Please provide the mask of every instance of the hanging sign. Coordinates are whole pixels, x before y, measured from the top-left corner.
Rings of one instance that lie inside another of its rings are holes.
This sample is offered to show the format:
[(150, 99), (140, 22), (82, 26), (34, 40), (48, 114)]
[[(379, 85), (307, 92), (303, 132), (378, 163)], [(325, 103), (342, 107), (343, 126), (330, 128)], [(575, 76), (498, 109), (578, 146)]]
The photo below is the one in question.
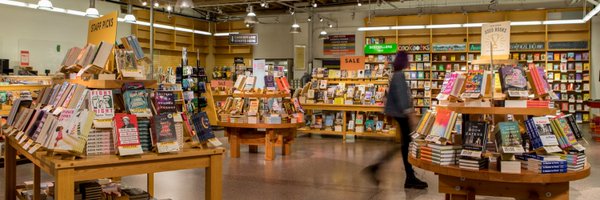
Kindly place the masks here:
[(244, 58), (242, 57), (234, 57), (234, 64), (244, 64)]
[(232, 45), (257, 45), (258, 43), (258, 34), (253, 34), (249, 33), (247, 34), (230, 34), (229, 37), (229, 44)]
[(398, 46), (397, 48), (397, 44), (366, 44), (364, 48), (364, 54), (392, 54), (396, 53)]
[[(115, 43), (116, 39), (118, 19), (118, 14), (117, 10), (107, 14), (101, 17), (89, 20), (87, 43), (98, 45), (103, 41), (111, 44)], [(112, 65), (114, 58), (114, 53), (111, 51), (108, 62), (107, 61), (107, 66), (99, 66), (104, 67), (109, 71), (113, 72), (113, 65)]]
[(490, 59), (493, 53), (493, 59), (508, 59), (510, 54), (510, 21), (505, 21), (503, 22), (491, 23), (487, 23), (483, 24), (482, 28), (481, 47), (481, 55), (482, 59)]
[(326, 39), (323, 42), (323, 51), (324, 55), (354, 55), (356, 51), (355, 48), (355, 35), (328, 35)]
[(21, 50), (20, 53), (20, 66), (30, 66), (30, 61), (29, 63), (30, 54), (28, 50)]
[(349, 71), (357, 70), (361, 70), (365, 68), (365, 56), (341, 56), (340, 59), (340, 69), (343, 70), (351, 70)]

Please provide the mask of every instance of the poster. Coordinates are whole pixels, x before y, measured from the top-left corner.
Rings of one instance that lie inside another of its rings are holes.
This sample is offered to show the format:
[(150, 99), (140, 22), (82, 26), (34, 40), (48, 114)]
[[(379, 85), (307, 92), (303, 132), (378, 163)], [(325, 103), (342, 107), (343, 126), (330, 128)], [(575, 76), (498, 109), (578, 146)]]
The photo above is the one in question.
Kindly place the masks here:
[(326, 39), (323, 42), (323, 47), (324, 55), (354, 55), (356, 51), (355, 48), (355, 35), (351, 34), (353, 35), (328, 35)]
[(294, 54), (295, 52), (294, 61), (294, 69), (297, 70), (305, 70), (305, 52), (306, 46), (302, 45), (295, 45)]
[(482, 28), (481, 47), (481, 55), (482, 59), (489, 59), (493, 56), (494, 59), (508, 59), (510, 54), (510, 24), (509, 20), (504, 22), (488, 23), (483, 24)]
[(340, 58), (340, 69), (343, 70), (363, 70), (365, 67), (365, 56), (343, 56), (341, 57)]
[(255, 88), (264, 88), (264, 77), (266, 74), (265, 75), (266, 61), (264, 60), (254, 60), (253, 65), (253, 74), (256, 78), (255, 84)]
[(20, 66), (25, 67), (23, 66), (28, 66), (30, 65), (29, 61), (29, 57), (30, 55), (28, 50), (21, 50), (20, 53)]

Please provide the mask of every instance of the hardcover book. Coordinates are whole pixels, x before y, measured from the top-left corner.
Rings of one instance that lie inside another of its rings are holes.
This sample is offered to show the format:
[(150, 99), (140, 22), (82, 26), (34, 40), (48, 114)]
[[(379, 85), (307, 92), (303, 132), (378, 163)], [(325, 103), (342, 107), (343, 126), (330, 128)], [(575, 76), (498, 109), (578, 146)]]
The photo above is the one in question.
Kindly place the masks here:
[(527, 97), (528, 95), (526, 75), (525, 71), (520, 67), (505, 66), (499, 69), (500, 75), (502, 80), (501, 83), (504, 92), (508, 92), (509, 96), (514, 97)]
[(503, 153), (522, 153), (525, 151), (522, 145), (520, 132), (518, 122), (508, 121), (506, 122), (499, 122), (498, 125), (500, 133), (501, 134), (497, 134), (499, 143)]
[(130, 112), (129, 113), (133, 114), (139, 117), (148, 117), (152, 116), (152, 114), (148, 100), (149, 98), (148, 93), (145, 89), (142, 89), (138, 90), (126, 90), (123, 94), (124, 101), (126, 109)]
[(175, 113), (176, 112), (175, 99), (175, 94), (171, 91), (157, 91), (154, 98), (155, 102), (155, 106), (157, 114), (171, 113)]
[(111, 119), (115, 116), (114, 109), (114, 104), (112, 90), (92, 90), (89, 92), (90, 98), (89, 96), (90, 102), (90, 107), (96, 114), (95, 120), (96, 119)]
[[(488, 127), (488, 123), (481, 121), (466, 121), (465, 126), (463, 138), (463, 150), (467, 150), (476, 151), (480, 153), (484, 152), (487, 143)], [(481, 157), (481, 154), (480, 154), (476, 157)]]
[(155, 143), (157, 147), (159, 153), (163, 153), (174, 152), (179, 151), (179, 146), (177, 142), (177, 135), (175, 129), (175, 124), (172, 113), (166, 113), (158, 115), (153, 117), (153, 131)]
[(139, 136), (137, 118), (135, 115), (122, 113), (116, 113), (114, 120), (114, 129), (116, 141), (116, 145), (118, 149), (118, 153), (120, 156), (124, 156), (142, 154), (143, 152), (141, 145)]
[(193, 115), (192, 118), (194, 128), (197, 134), (196, 135), (199, 141), (202, 142), (207, 141), (213, 138), (215, 138), (215, 135), (213, 134), (211, 126), (209, 121), (208, 116), (205, 112), (200, 112)]

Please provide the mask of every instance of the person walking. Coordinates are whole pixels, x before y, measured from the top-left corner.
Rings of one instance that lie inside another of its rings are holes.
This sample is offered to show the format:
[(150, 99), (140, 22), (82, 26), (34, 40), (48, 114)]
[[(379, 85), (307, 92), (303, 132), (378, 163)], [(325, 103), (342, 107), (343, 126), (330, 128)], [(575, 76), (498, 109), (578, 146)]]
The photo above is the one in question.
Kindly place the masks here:
[(381, 168), (392, 160), (395, 155), (401, 152), (406, 175), (406, 178), (404, 187), (407, 188), (424, 189), (428, 187), (427, 183), (420, 180), (416, 177), (412, 166), (408, 161), (408, 150), (411, 139), (410, 135), (412, 131), (414, 123), (416, 123), (414, 111), (412, 102), (410, 89), (407, 84), (403, 70), (409, 66), (408, 55), (405, 51), (398, 51), (393, 64), (393, 73), (384, 109), (384, 114), (395, 119), (398, 123), (401, 134), (401, 145), (395, 147), (391, 150), (385, 153), (383, 157), (376, 163), (365, 168), (363, 172), (367, 174), (372, 182), (379, 186), (380, 180), (378, 174)]

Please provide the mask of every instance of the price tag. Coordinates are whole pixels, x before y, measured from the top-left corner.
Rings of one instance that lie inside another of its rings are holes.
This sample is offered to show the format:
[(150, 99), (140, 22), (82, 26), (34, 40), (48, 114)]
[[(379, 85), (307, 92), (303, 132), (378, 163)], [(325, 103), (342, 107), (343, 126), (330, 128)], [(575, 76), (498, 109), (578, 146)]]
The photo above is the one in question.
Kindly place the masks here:
[(31, 155), (32, 154), (36, 152), (42, 145), (38, 143), (37, 143), (31, 147), (28, 151)]
[(29, 139), (27, 141), (23, 146), (24, 149), (29, 149), (29, 147), (33, 144), (33, 140)]
[(440, 142), (441, 137), (436, 135), (430, 135), (432, 134), (428, 135), (427, 136), (425, 139), (426, 141), (438, 143)]
[(580, 144), (578, 143), (572, 146), (572, 147), (578, 151), (581, 151), (579, 152), (586, 150), (584, 149), (587, 149)]
[(212, 138), (208, 140), (209, 142), (210, 143), (214, 146), (222, 146), (222, 143), (216, 138)]
[(543, 149), (548, 153), (562, 152), (562, 148), (561, 150), (558, 146), (544, 146)]
[(469, 150), (464, 149), (462, 150), (460, 155), (463, 156), (477, 158), (481, 158), (481, 153), (483, 152), (479, 151)]

